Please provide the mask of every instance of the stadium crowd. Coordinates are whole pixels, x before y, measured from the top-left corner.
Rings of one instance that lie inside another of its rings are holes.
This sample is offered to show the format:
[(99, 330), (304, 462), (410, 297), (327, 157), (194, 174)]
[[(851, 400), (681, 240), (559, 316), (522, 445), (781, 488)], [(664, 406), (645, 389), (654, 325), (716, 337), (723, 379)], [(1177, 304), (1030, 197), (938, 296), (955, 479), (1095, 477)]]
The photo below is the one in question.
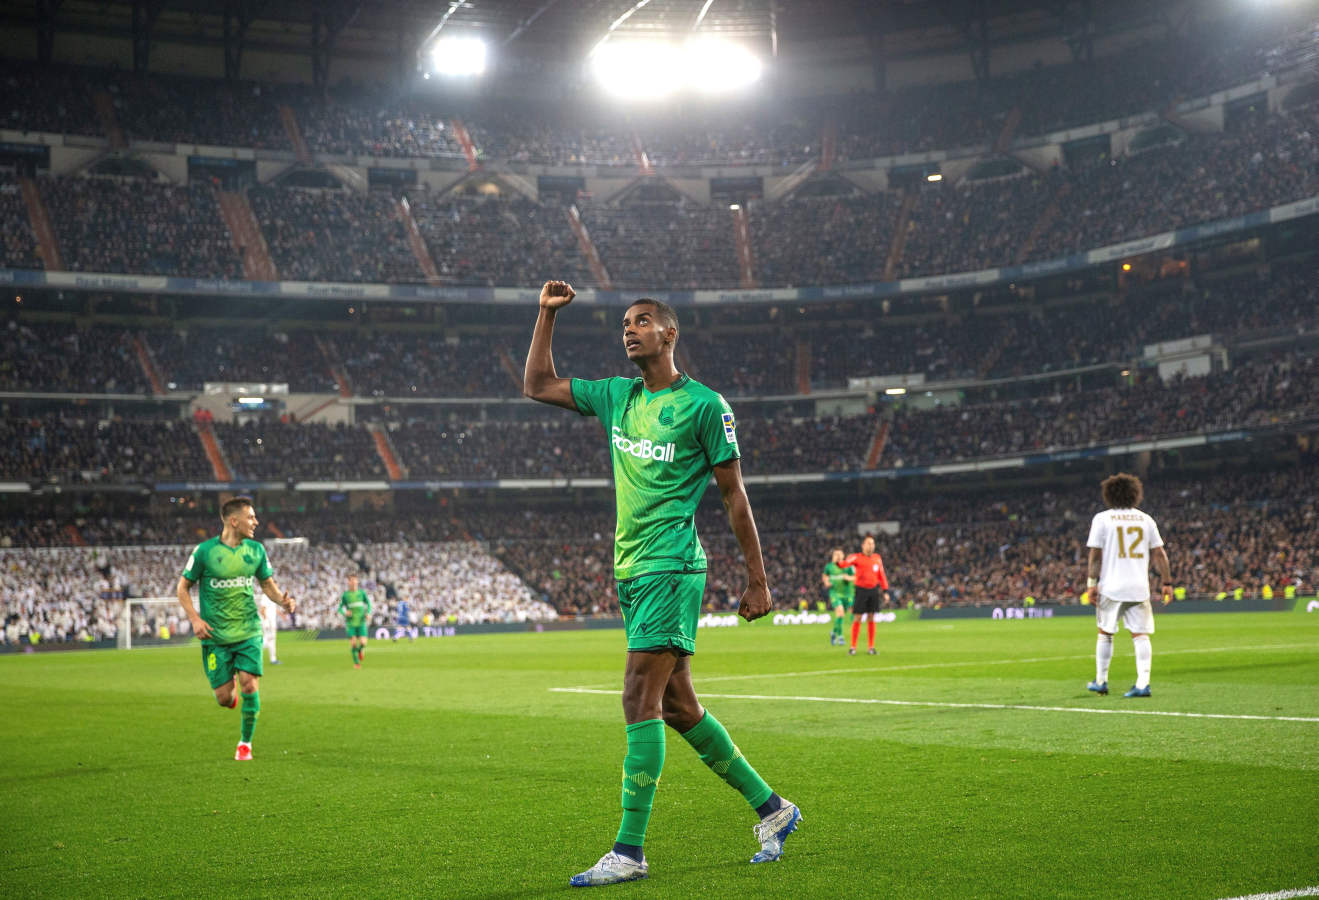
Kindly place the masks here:
[(765, 106), (753, 100), (704, 107), (676, 106), (638, 115), (586, 110), (575, 98), (552, 106), (516, 100), (490, 101), (471, 109), (438, 91), (418, 90), (403, 98), (393, 91), (343, 83), (323, 95), (306, 87), (246, 81), (234, 82), (5, 61), (1, 70), (0, 124), (15, 130), (98, 135), (103, 127), (91, 98), (100, 90), (109, 93), (119, 124), (130, 137), (147, 141), (292, 150), (291, 141), (280, 117), (281, 106), (291, 110), (308, 145), (315, 153), (384, 157), (462, 157), (463, 151), (452, 124), (461, 117), (481, 158), (524, 164), (638, 166), (638, 147), (657, 165), (793, 165), (820, 156), (825, 132), (837, 132), (837, 157), (858, 159), (934, 149), (988, 144), (998, 138), (1017, 110), (1015, 134), (1029, 135), (1166, 108), (1173, 100), (1200, 96), (1296, 65), (1298, 52), (1314, 42), (1313, 16), (1261, 16), (1243, 9), (1239, 16), (1199, 23), (1181, 32), (1152, 35), (1115, 53), (990, 77)]
[(553, 203), (539, 204), (520, 196), (454, 194), (441, 197), (427, 191), (408, 191), (407, 197), (412, 213), (440, 275), (454, 284), (487, 286), (535, 284), (548, 271), (563, 272), (562, 278), (581, 284), (587, 283), (587, 266), (581, 258), (576, 239), (567, 221), (565, 210)]
[(37, 269), (44, 268), (44, 263), (38, 250), (37, 241), (31, 227), (29, 215), (18, 179), (8, 172), (0, 171), (0, 258), (6, 265), (18, 268)]
[(74, 271), (132, 274), (161, 274), (213, 278), (242, 279), (243, 266), (221, 215), (212, 185), (199, 180), (182, 187), (139, 178), (69, 176), (40, 178), (39, 186), (55, 230), (65, 268)]
[[(907, 188), (910, 209), (899, 246), (893, 241), (905, 202), (898, 191), (848, 196), (804, 196), (747, 206), (753, 267), (760, 287), (861, 283), (974, 270), (1057, 257), (1169, 230), (1251, 212), (1319, 194), (1319, 102), (1289, 112), (1234, 116), (1223, 133), (1195, 134), (1168, 129), (1175, 138), (1131, 154), (1072, 163), (1046, 172)], [(242, 278), (242, 266), (208, 182), (173, 187), (138, 177), (42, 177), (40, 183), (68, 269), (83, 271)], [(424, 280), (394, 196), (378, 189), (367, 193), (257, 185), (247, 192), (280, 277), (291, 280), (416, 283)], [(407, 202), (442, 280), (453, 284), (532, 287), (552, 273), (581, 286), (596, 285), (563, 207), (518, 197), (444, 196), (411, 189)], [(581, 201), (581, 216), (613, 285), (621, 289), (737, 288), (741, 283), (732, 218), (722, 206), (702, 207), (684, 200), (606, 205)], [(1, 247), (4, 265), (29, 265), (33, 262), (30, 229), (19, 228)], [(22, 226), (21, 198), (12, 198), (0, 211)]]
[(72, 414), (49, 414), (41, 416), (8, 415), (0, 419), (0, 480), (76, 484), (197, 480), (211, 477), (211, 467), (189, 422), (180, 420), (83, 418)]
[(247, 194), (278, 272), (286, 280), (413, 283), (425, 280), (409, 242), (393, 197), (383, 192), (357, 194), (346, 191), (284, 189), (263, 185), (250, 188)]
[(8, 391), (53, 391), (140, 394), (148, 392), (146, 377), (136, 356), (131, 332), (107, 326), (80, 329), (75, 326), (22, 321), (11, 318), (0, 332), (0, 389)]
[(1155, 377), (1140, 378), (1130, 386), (1060, 392), (1024, 400), (976, 404), (931, 410), (900, 410), (895, 417), (880, 466), (897, 467), (1085, 447), (1122, 441), (1214, 432), (1246, 427), (1319, 419), (1319, 358), (1305, 352), (1237, 364), (1232, 369), (1195, 378), (1178, 377), (1165, 382)]
[[(299, 598), (301, 609), (294, 619), (281, 618), (281, 627), (332, 629), (340, 622), (335, 610), (347, 573), (359, 572), (375, 606), (371, 624), (393, 628), (399, 600), (406, 600), (416, 620), (444, 624), (541, 621), (560, 616), (617, 614), (612, 574), (613, 510), (593, 501), (568, 513), (511, 505), (458, 507), (442, 516), (391, 513), (271, 515), (285, 533), (310, 536), (311, 546), (265, 540), (279, 583)], [(752, 497), (771, 585), (778, 609), (814, 608), (821, 600), (818, 576), (833, 546), (855, 549), (858, 522), (896, 521), (899, 533), (879, 536), (897, 605), (1018, 605), (1028, 596), (1042, 603), (1076, 603), (1084, 587), (1085, 538), (1089, 517), (1101, 507), (1096, 484), (1045, 489), (975, 489), (968, 491), (902, 491), (870, 500), (783, 503), (753, 484)], [(1290, 585), (1312, 591), (1319, 576), (1319, 477), (1313, 456), (1280, 468), (1228, 470), (1208, 479), (1190, 471), (1148, 474), (1144, 509), (1156, 517), (1169, 548), (1176, 583), (1194, 597), (1262, 596)], [(169, 546), (14, 548), (0, 550), (0, 607), (7, 640), (88, 640), (115, 636), (123, 596), (170, 596), (190, 543), (210, 533), (198, 519), (139, 522), (137, 540), (173, 531)], [(698, 525), (710, 562), (705, 606), (712, 611), (736, 608), (745, 569), (721, 508), (712, 501), (698, 510)], [(185, 621), (166, 621), (176, 633), (188, 633)]]
[(226, 452), (237, 477), (270, 481), (307, 479), (318, 480), (367, 480), (387, 477), (385, 467), (378, 454), (372, 435), (366, 428), (346, 425), (251, 420), (242, 424), (216, 422), (214, 426), (217, 439)]

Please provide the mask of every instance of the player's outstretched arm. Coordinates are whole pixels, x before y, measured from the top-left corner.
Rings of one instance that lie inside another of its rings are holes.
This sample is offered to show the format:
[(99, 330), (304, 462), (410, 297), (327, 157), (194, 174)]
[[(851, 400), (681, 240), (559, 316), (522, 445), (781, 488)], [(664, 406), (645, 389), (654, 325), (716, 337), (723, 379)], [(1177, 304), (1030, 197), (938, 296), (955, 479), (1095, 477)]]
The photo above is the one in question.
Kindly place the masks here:
[(204, 639), (210, 636), (211, 630), (209, 624), (201, 618), (191, 600), (190, 590), (193, 583), (184, 577), (180, 577), (176, 589), (179, 602), (191, 624), (194, 635), (199, 639)]
[(558, 310), (569, 304), (575, 295), (575, 290), (565, 281), (547, 281), (543, 287), (539, 299), (540, 308), (524, 369), (523, 386), (523, 396), (545, 403), (576, 411), (577, 407), (572, 396), (571, 379), (559, 377), (555, 369), (551, 347), (554, 322)]
[(740, 460), (732, 459), (714, 467), (714, 476), (733, 532), (739, 544), (747, 567), (748, 585), (741, 598), (738, 614), (748, 621), (764, 616), (771, 610), (772, 606), (758, 533), (740, 472)]
[(266, 596), (289, 613), (293, 613), (296, 608), (296, 602), (289, 592), (280, 590), (273, 577), (259, 583)]

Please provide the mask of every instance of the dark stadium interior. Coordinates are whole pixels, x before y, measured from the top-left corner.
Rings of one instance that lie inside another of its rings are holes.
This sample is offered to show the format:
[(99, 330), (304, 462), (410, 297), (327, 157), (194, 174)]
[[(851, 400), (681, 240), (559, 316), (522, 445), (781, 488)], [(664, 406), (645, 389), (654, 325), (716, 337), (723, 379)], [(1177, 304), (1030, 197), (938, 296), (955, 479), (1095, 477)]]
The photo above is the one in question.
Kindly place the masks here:
[[(1137, 470), (1191, 595), (1252, 597), (1319, 578), (1319, 20), (1310, 7), (1174, 18), (1170, 3), (906, 2), (498, 2), (454, 4), (438, 26), (434, 3), (277, 1), (248, 7), (187, 2), (152, 3), (150, 22), (133, 19), (140, 3), (6, 4), (0, 76), (0, 562), (0, 644), (114, 638), (123, 597), (171, 592), (181, 547), (213, 532), (221, 496), (254, 492), (267, 537), (308, 537), (312, 548), (281, 548), (290, 584), (314, 592), (324, 569), (356, 566), (382, 588), (381, 622), (428, 572), (465, 571), (492, 557), (518, 588), (495, 604), (426, 597), (413, 605), (464, 622), (615, 615), (609, 449), (596, 422), (522, 400), (522, 373), (539, 284), (553, 277), (593, 292), (561, 316), (553, 350), (560, 373), (588, 379), (630, 374), (618, 325), (629, 300), (651, 291), (677, 300), (680, 369), (726, 396), (736, 411), (741, 453), (778, 607), (815, 606), (829, 547), (856, 542), (859, 523), (898, 523), (881, 541), (899, 605), (1075, 604), (1084, 586), (1084, 528), (1106, 474)], [(750, 96), (707, 100), (681, 95), (644, 106), (599, 100), (578, 68), (611, 23), (631, 39), (663, 34), (677, 23), (774, 52), (767, 77)], [(496, 55), (487, 81), (451, 84), (419, 67), (420, 37), (440, 28), (482, 36)], [(712, 491), (698, 523), (711, 562), (707, 608), (736, 609), (741, 559)], [(307, 628), (331, 613), (310, 604)]]

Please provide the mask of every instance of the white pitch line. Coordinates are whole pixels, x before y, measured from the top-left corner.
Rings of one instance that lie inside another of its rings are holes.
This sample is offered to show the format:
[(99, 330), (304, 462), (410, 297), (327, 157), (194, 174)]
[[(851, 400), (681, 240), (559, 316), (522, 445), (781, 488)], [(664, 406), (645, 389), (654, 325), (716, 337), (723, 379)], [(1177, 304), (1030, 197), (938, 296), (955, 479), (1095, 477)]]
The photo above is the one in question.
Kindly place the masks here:
[[(999, 710), (1011, 710), (1175, 717), (1191, 718), (1319, 723), (1319, 717), (1268, 716), (1244, 714), (1218, 714), (1130, 709), (977, 703), (933, 701), (892, 700), (868, 698), (845, 698), (802, 695), (725, 694), (702, 692), (701, 696), (710, 698), (833, 703), (871, 705)], [(618, 689), (569, 688), (550, 688), (550, 692), (616, 696), (620, 693)]]
[(1283, 890), (1274, 892), (1260, 893), (1231, 898), (1224, 898), (1224, 900), (1289, 900), (1293, 898), (1315, 896), (1319, 896), (1319, 886), (1311, 886), (1302, 888)]
[[(1093, 653), (1045, 657), (952, 661), (894, 666), (860, 667), (854, 666), (844, 669), (813, 670), (796, 672), (780, 672), (768, 674), (744, 674), (720, 676), (701, 676), (698, 681), (702, 684), (718, 681), (761, 680), (772, 677), (801, 677), (821, 675), (862, 674), (972, 666), (1004, 665), (1067, 661), (1083, 659), (1093, 660)], [(1235, 651), (1258, 651), (1314, 648), (1313, 644), (1273, 644), (1267, 645), (1160, 650), (1159, 655), (1211, 653)]]

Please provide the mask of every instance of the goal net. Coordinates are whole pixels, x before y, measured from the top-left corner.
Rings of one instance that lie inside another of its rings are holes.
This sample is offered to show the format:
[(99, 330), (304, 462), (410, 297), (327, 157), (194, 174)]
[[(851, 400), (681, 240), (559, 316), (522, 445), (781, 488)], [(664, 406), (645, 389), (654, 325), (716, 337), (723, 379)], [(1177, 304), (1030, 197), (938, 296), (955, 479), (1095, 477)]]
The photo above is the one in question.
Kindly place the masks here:
[(136, 646), (149, 646), (176, 643), (191, 637), (191, 627), (176, 597), (157, 597), (153, 598), (131, 598), (125, 601), (119, 623), (117, 645), (119, 649), (131, 649)]

